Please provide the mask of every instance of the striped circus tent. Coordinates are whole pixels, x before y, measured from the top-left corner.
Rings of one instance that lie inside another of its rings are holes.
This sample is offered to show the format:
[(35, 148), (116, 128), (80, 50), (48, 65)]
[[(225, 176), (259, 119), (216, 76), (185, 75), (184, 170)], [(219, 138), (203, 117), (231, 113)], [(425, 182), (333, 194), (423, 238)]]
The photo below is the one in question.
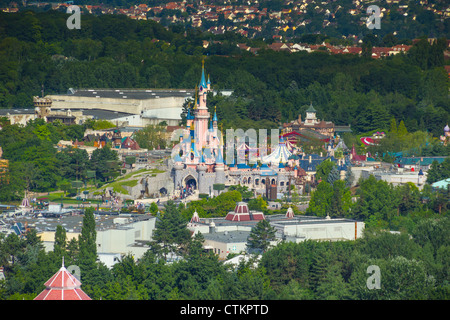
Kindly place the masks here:
[(281, 137), (278, 145), (272, 153), (262, 158), (262, 162), (264, 163), (268, 163), (277, 165), (280, 163), (285, 163), (289, 160), (287, 159), (293, 154), (288, 149), (285, 142), (283, 137)]

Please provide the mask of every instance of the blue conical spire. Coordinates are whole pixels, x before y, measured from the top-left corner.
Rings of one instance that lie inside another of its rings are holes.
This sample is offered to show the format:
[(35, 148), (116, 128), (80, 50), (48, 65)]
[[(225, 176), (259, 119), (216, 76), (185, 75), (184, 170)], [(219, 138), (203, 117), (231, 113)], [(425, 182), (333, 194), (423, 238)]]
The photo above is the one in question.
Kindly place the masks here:
[(213, 129), (213, 120), (210, 120), (210, 124), (209, 129), (211, 132)]
[(216, 164), (223, 164), (224, 162), (221, 150), (219, 147), (217, 158), (216, 156)]
[(218, 120), (216, 112), (216, 106), (215, 109), (213, 119), (214, 122), (218, 122)]
[(205, 79), (204, 64), (204, 60), (202, 60), (202, 73), (200, 82), (199, 87), (201, 86), (202, 87), (205, 89), (207, 88), (207, 84)]
[(186, 118), (188, 120), (193, 120), (194, 118), (191, 114), (190, 109), (189, 107)]

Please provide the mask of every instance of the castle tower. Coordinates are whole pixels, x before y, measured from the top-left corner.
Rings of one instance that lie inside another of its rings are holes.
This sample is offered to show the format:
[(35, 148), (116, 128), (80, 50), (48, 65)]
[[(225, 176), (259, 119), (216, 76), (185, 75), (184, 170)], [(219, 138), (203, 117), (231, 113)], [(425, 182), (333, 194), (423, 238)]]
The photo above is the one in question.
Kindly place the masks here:
[(188, 154), (186, 154), (186, 163), (188, 167), (194, 167), (199, 163), (201, 155), (198, 151), (196, 145), (195, 141), (192, 137), (191, 143), (191, 147), (190, 150)]
[(221, 150), (219, 148), (218, 153), (218, 155), (215, 162), (216, 162), (215, 167), (215, 174), (216, 172), (215, 179), (215, 183), (218, 184), (224, 184), (226, 179), (225, 178), (225, 167), (223, 159)]
[(182, 186), (182, 180), (183, 176), (182, 175), (182, 171), (184, 168), (183, 159), (179, 156), (181, 155), (177, 154), (174, 159), (174, 167), (173, 165), (175, 175), (174, 180), (174, 186), (176, 190)]
[(217, 133), (218, 125), (218, 120), (216, 110), (216, 105), (214, 108), (214, 115), (212, 120), (213, 124), (213, 127)]
[(306, 117), (304, 123), (306, 125), (313, 125), (317, 123), (318, 123), (317, 117), (316, 116), (316, 112), (317, 112), (313, 106), (312, 107), (312, 102), (309, 107), (306, 111)]
[(210, 118), (210, 114), (206, 106), (207, 95), (208, 89), (208, 85), (205, 79), (204, 65), (204, 61), (202, 61), (202, 73), (200, 82), (198, 86), (198, 106), (196, 111), (194, 123), (195, 123), (196, 133), (197, 137), (196, 138), (197, 149), (200, 150), (206, 145), (208, 126), (208, 122)]
[(189, 128), (192, 123), (194, 119), (194, 117), (191, 113), (190, 106), (189, 107), (186, 118), (186, 124)]
[(38, 118), (43, 119), (47, 122), (47, 117), (50, 113), (51, 112), (52, 100), (49, 98), (39, 97), (35, 96), (34, 98), (33, 96), (33, 102), (35, 109), (35, 116)]
[(200, 158), (200, 162), (197, 166), (198, 176), (198, 187), (199, 193), (207, 193), (209, 192), (207, 184), (206, 173), (207, 168), (203, 154), (202, 154)]

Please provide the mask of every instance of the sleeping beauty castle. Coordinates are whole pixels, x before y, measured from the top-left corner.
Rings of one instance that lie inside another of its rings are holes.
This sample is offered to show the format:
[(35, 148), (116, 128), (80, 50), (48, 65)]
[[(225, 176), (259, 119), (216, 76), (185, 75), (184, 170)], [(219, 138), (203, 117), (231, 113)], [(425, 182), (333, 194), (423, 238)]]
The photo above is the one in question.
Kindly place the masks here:
[[(315, 155), (296, 154), (295, 150), (289, 147), (288, 141), (283, 140), (283, 136), (277, 136), (278, 143), (262, 154), (258, 148), (252, 148), (245, 142), (235, 144), (234, 152), (238, 155), (237, 159), (244, 159), (244, 161), (231, 160), (228, 164), (224, 156), (224, 142), (222, 134), (218, 128), (218, 120), (216, 109), (207, 106), (207, 94), (212, 90), (210, 79), (206, 80), (204, 64), (203, 62), (200, 81), (197, 87), (193, 105), (188, 108), (186, 116), (186, 127), (179, 134), (179, 143), (172, 149), (172, 175), (176, 194), (181, 195), (187, 191), (211, 196), (216, 195), (226, 187), (239, 184), (247, 187), (257, 195), (265, 195), (269, 199), (274, 200), (281, 194), (290, 191), (290, 185), (294, 184), (299, 187), (300, 193), (305, 180), (313, 179), (316, 166), (326, 158)], [(251, 153), (257, 155), (257, 163), (251, 164), (248, 160)]]

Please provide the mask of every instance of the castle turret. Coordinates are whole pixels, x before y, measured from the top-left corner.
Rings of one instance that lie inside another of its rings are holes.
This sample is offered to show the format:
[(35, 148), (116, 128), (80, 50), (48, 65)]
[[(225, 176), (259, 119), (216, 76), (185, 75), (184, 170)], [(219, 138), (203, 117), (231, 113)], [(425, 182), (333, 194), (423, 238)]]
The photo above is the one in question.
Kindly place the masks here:
[(210, 114), (206, 106), (206, 99), (208, 90), (206, 80), (205, 82), (204, 61), (202, 61), (202, 73), (200, 82), (198, 86), (198, 106), (196, 110), (195, 117), (195, 121), (194, 119), (195, 124), (197, 139), (196, 144), (197, 142), (197, 147), (200, 151), (206, 145), (208, 126), (208, 122), (210, 118)]
[(189, 126), (191, 125), (194, 119), (194, 117), (191, 113), (190, 107), (189, 107), (186, 118), (186, 125)]
[(218, 120), (216, 110), (216, 105), (214, 108), (214, 115), (212, 119), (213, 128), (217, 130), (218, 126)]
[(197, 166), (198, 176), (198, 187), (199, 193), (207, 193), (209, 192), (207, 184), (206, 172), (207, 168), (203, 154), (202, 154), (200, 158), (200, 162)]
[[(218, 184), (223, 184), (226, 182), (225, 175), (225, 167), (221, 150), (219, 148), (218, 152), (218, 156), (216, 158), (216, 163), (214, 169), (216, 174), (215, 175), (215, 183)], [(214, 195), (218, 195), (218, 192), (220, 191), (215, 191), (217, 194)]]
[(182, 171), (184, 168), (183, 160), (182, 159), (179, 154), (177, 154), (174, 159), (174, 167), (173, 165), (174, 171), (174, 178), (175, 188), (179, 188), (182, 184)]

